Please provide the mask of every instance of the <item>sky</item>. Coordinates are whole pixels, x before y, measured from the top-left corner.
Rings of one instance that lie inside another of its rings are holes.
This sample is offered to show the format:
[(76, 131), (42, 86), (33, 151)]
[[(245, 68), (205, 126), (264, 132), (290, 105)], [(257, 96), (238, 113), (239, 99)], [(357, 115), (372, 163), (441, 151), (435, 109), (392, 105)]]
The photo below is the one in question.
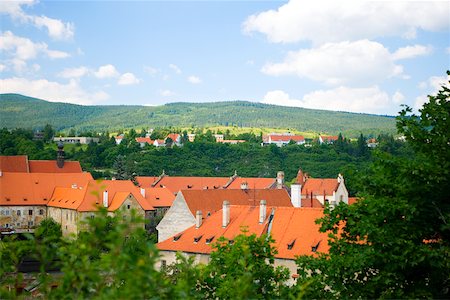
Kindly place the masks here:
[(446, 71), (450, 69), (450, 1), (323, 1), (319, 0), (257, 1), (66, 1), (1, 0), (0, 5), (0, 93), (18, 93), (51, 101), (90, 105), (144, 105), (151, 106), (174, 102), (204, 102), (242, 100), (279, 105), (374, 114), (396, 115), (404, 103), (418, 111), (427, 99), (427, 95), (436, 93), (441, 85), (449, 83)]

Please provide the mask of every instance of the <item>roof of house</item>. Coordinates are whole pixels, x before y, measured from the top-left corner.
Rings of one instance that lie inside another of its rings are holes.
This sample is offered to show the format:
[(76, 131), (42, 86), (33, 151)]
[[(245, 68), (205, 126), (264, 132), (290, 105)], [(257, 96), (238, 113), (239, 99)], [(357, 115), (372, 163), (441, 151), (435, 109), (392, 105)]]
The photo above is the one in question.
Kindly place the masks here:
[(124, 137), (123, 133), (122, 135), (115, 136), (115, 139), (119, 140), (117, 139), (123, 139)]
[(156, 144), (160, 144), (161, 146), (161, 144), (165, 144), (165, 140), (161, 139), (157, 139), (154, 141), (158, 143)]
[(302, 188), (302, 194), (307, 195), (313, 194), (313, 196), (320, 195), (333, 195), (333, 192), (337, 190), (339, 184), (337, 179), (328, 178), (322, 179), (324, 178), (308, 178)]
[(70, 187), (73, 185), (84, 185), (93, 178), (90, 173), (65, 173), (61, 174), (51, 173), (12, 173), (4, 172), (0, 178), (0, 205), (6, 206), (13, 205), (46, 205), (56, 187)]
[(140, 194), (139, 190), (131, 181), (123, 180), (91, 180), (83, 186), (79, 186), (72, 188), (56, 188), (51, 198), (48, 202), (48, 206), (72, 209), (79, 211), (95, 211), (97, 207), (103, 205), (103, 192), (108, 190), (108, 211), (114, 211), (120, 207), (127, 197), (132, 194), (139, 204), (144, 210), (154, 210), (153, 206)]
[(65, 161), (63, 167), (61, 168), (58, 167), (56, 160), (29, 160), (29, 167), (30, 173), (83, 173), (80, 163), (77, 161)]
[(321, 136), (322, 140), (331, 141), (336, 141), (338, 138), (338, 136), (327, 136), (321, 135), (320, 138)]
[(172, 206), (172, 204), (175, 198), (175, 196), (169, 189), (165, 188), (145, 188), (145, 199), (154, 207), (168, 207)]
[[(327, 252), (329, 249), (327, 242), (327, 233), (323, 233), (319, 232), (320, 226), (314, 221), (323, 216), (323, 209), (300, 208), (286, 207), (266, 207), (266, 219), (261, 225), (259, 222), (259, 206), (235, 205), (230, 205), (230, 222), (224, 229), (222, 226), (222, 210), (218, 211), (207, 218), (203, 220), (203, 224), (197, 229), (195, 225), (156, 245), (161, 250), (209, 254), (212, 250), (212, 245), (222, 236), (228, 239), (233, 239), (238, 235), (243, 233), (242, 230), (246, 230), (246, 235), (255, 234), (259, 236), (268, 232), (270, 215), (273, 210), (273, 216), (271, 230), (270, 234), (275, 241), (274, 245), (279, 252), (274, 257), (286, 259), (294, 259), (298, 255), (315, 255), (319, 252)], [(313, 252), (313, 247), (318, 248)], [(177, 239), (173, 239), (176, 235)]]
[(266, 200), (268, 206), (277, 206), (292, 207), (292, 204), (289, 195), (285, 189), (266, 189), (256, 190), (226, 189), (219, 189), (215, 190), (182, 190), (181, 192), (193, 216), (195, 216), (198, 210), (202, 211), (203, 217), (222, 209), (223, 201), (227, 200), (232, 205), (255, 205), (259, 204), (260, 200)]
[(18, 156), (0, 156), (0, 171), (5, 172), (20, 172), (27, 173), (29, 172), (28, 163), (28, 157), (25, 155), (22, 155)]
[(135, 137), (136, 142), (140, 143), (144, 143), (153, 144), (154, 141), (152, 140), (148, 137), (137, 137), (136, 139)]
[(180, 135), (176, 133), (171, 133), (165, 138), (168, 139), (166, 138), (171, 138), (174, 142), (178, 140), (176, 139), (178, 139)]
[(350, 205), (356, 203), (359, 199), (356, 197), (348, 197), (348, 204)]
[(321, 203), (317, 198), (313, 197), (311, 200), (311, 198), (307, 198), (301, 199), (301, 207), (307, 207), (318, 208), (322, 208), (324, 207)]
[(276, 179), (272, 178), (250, 178), (236, 177), (233, 181), (227, 188), (228, 189), (241, 189), (241, 184), (243, 183), (247, 183), (249, 189), (266, 189), (271, 187), (276, 181)]
[(269, 135), (271, 140), (273, 141), (288, 142), (292, 140), (293, 141), (299, 142), (300, 141), (304, 141), (304, 137), (303, 136), (295, 135), (290, 135), (276, 134), (272, 134), (270, 135)]
[[(164, 187), (170, 190), (174, 194), (181, 190), (188, 189), (194, 189), (198, 190), (209, 189), (217, 189), (221, 188), (228, 182), (229, 178), (227, 177), (192, 177), (172, 176), (168, 176), (166, 175), (161, 178), (154, 187)], [(137, 180), (141, 187), (147, 188), (152, 186), (159, 177), (136, 177)]]

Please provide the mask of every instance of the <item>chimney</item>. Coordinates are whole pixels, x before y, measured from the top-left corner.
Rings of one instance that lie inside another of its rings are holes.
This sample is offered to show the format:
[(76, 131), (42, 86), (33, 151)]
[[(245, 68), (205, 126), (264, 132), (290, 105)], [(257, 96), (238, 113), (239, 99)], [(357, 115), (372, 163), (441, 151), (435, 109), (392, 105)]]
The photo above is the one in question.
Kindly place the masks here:
[(284, 172), (282, 171), (278, 171), (277, 174), (277, 189), (282, 189), (284, 184)]
[(77, 184), (75, 183), (71, 185), (72, 190), (73, 189), (77, 189)]
[(2, 177), (2, 171), (0, 169), (0, 177)]
[(246, 182), (242, 182), (241, 185), (241, 189), (243, 190), (247, 190), (248, 188), (248, 183)]
[(103, 206), (106, 208), (108, 208), (108, 192), (106, 189), (103, 193)]
[(198, 229), (202, 224), (202, 212), (199, 210), (197, 210), (196, 215), (196, 228)]
[(266, 200), (261, 200), (260, 203), (260, 207), (259, 220), (259, 224), (261, 224), (265, 221), (266, 217)]
[(140, 192), (143, 197), (145, 198), (146, 194), (145, 188), (140, 188)]
[(291, 186), (291, 202), (294, 208), (295, 207), (301, 207), (301, 184), (297, 183), (293, 183)]
[(229, 224), (230, 220), (230, 206), (229, 202), (225, 200), (223, 203), (223, 207), (222, 212), (223, 210), (222, 227), (224, 228)]
[(64, 147), (63, 143), (61, 141), (58, 143), (57, 160), (57, 164), (58, 168), (63, 168), (64, 164), (65, 155), (63, 147)]

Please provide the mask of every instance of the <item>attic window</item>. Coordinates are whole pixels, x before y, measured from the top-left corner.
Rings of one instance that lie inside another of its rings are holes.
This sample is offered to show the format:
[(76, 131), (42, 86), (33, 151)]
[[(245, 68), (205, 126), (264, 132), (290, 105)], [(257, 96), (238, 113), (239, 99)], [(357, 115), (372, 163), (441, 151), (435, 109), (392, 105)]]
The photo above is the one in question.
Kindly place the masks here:
[(160, 186), (161, 188), (164, 187), (161, 183)]
[(5, 196), (6, 201), (10, 201), (10, 198), (6, 197)]
[(177, 241), (181, 238), (182, 234), (180, 234), (175, 236), (174, 235), (173, 240), (174, 242)]
[(320, 241), (314, 246), (312, 246), (312, 250), (310, 251), (314, 252), (317, 252), (319, 246), (321, 241)]
[(74, 204), (76, 202), (74, 201), (71, 203)]
[(156, 200), (160, 200), (160, 197), (156, 197)]
[(201, 239), (203, 235), (199, 235), (201, 236), (194, 237), (194, 243), (198, 243)]
[(47, 201), (47, 198), (43, 198), (44, 201)]
[(190, 189), (194, 186), (192, 185), (187, 185), (187, 188)]
[(208, 211), (207, 213), (207, 217), (210, 217), (211, 216), (211, 212)]
[(23, 198), (24, 202), (25, 201), (29, 200), (27, 198)]
[(215, 236), (211, 236), (211, 237), (206, 239), (205, 242), (206, 244), (210, 244), (213, 240)]
[(293, 246), (295, 245), (296, 239), (294, 239), (289, 243), (287, 244), (287, 248), (288, 250), (292, 250)]

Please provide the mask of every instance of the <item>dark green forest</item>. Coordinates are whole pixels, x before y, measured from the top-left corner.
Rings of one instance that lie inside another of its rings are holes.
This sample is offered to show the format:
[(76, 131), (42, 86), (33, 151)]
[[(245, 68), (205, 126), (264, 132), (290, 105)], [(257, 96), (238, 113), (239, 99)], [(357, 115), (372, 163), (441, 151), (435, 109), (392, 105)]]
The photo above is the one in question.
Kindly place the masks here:
[(195, 127), (230, 126), (262, 128), (290, 128), (303, 131), (332, 134), (342, 133), (348, 137), (356, 137), (361, 133), (375, 136), (381, 133), (395, 134), (395, 121), (394, 117), (352, 113), (277, 106), (243, 101), (236, 101), (205, 103), (173, 103), (155, 107), (137, 106), (85, 106), (63, 103), (50, 102), (16, 94), (0, 94), (0, 128), (28, 128), (37, 129), (48, 123), (58, 130), (68, 130), (72, 128), (81, 131), (117, 131), (121, 129), (157, 127), (167, 127), (171, 126), (185, 128)]

